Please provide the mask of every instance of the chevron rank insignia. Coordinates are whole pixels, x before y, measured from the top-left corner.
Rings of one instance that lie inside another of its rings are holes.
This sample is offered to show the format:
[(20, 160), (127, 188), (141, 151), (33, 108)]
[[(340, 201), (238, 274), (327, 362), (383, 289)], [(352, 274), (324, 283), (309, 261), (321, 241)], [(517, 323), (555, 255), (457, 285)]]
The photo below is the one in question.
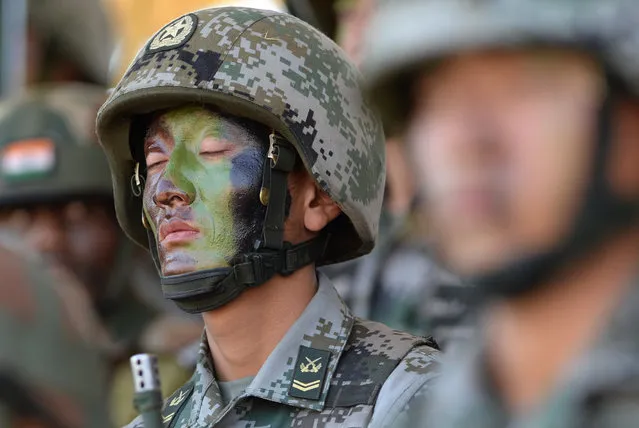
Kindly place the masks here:
[(165, 428), (171, 426), (173, 419), (184, 409), (182, 409), (192, 394), (194, 389), (194, 382), (192, 378), (184, 385), (176, 391), (164, 402), (164, 406), (162, 410), (162, 415), (163, 423)]
[(292, 382), (289, 391), (289, 395), (293, 397), (314, 400), (318, 400), (323, 390), (324, 379), (331, 355), (330, 351), (320, 350), (304, 346), (300, 346), (298, 356), (295, 364)]

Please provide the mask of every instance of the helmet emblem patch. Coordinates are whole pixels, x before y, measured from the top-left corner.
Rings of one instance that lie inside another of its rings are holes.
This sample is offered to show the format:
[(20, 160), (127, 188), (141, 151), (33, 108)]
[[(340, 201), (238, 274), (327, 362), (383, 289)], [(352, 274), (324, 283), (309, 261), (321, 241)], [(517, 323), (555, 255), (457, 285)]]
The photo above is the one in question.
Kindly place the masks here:
[(156, 52), (166, 50), (174, 49), (183, 45), (189, 41), (195, 31), (197, 24), (197, 17), (192, 14), (188, 14), (169, 23), (155, 35), (149, 44), (148, 49), (149, 52)]

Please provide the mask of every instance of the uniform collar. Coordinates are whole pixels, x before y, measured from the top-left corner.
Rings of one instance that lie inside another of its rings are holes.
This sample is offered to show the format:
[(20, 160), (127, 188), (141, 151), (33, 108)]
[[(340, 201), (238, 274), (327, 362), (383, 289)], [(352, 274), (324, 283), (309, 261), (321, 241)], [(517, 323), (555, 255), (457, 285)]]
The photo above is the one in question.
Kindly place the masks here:
[[(354, 318), (327, 277), (318, 272), (318, 290), (302, 314), (291, 327), (269, 356), (247, 389), (243, 397), (251, 396), (295, 407), (319, 411), (324, 408), (329, 387), (340, 357), (347, 343), (354, 322)], [(205, 334), (203, 336), (194, 378), (195, 384), (192, 400), (194, 407), (192, 423), (194, 426), (199, 414), (213, 415), (224, 408), (214, 372), (214, 367)], [(289, 394), (295, 371), (300, 346), (330, 353), (320, 395), (317, 400), (293, 397)]]
[[(322, 274), (318, 274), (319, 287), (317, 292), (300, 317), (289, 330), (268, 358), (247, 390), (250, 395), (292, 406), (315, 410), (323, 410), (331, 380), (342, 352), (347, 343), (354, 320), (349, 310), (337, 293), (330, 280)], [(300, 345), (318, 350), (331, 352), (321, 394), (318, 400), (313, 400), (291, 397), (289, 393)]]
[[(551, 415), (558, 427), (568, 424), (556, 422), (559, 414), (563, 417), (571, 416), (571, 411), (578, 411), (580, 405), (587, 406), (590, 398), (597, 397), (603, 391), (623, 391), (624, 387), (639, 381), (639, 337), (636, 332), (639, 321), (639, 276), (638, 272), (596, 338), (587, 349), (570, 364), (568, 371), (559, 379), (551, 394), (542, 404), (538, 413), (528, 416), (542, 418)], [(450, 358), (442, 377), (446, 382), (440, 384), (429, 408), (433, 419), (444, 420), (444, 425), (465, 426), (473, 421), (473, 426), (482, 427), (505, 426), (511, 416), (496, 391), (488, 374), (485, 361), (487, 342), (483, 334), (486, 329), (484, 319), (482, 331), (475, 339), (458, 347)], [(559, 412), (552, 412), (551, 405), (566, 405), (571, 402), (571, 408), (566, 407)], [(542, 426), (543, 419), (535, 419), (535, 426)], [(451, 407), (450, 402), (456, 403)]]
[[(597, 339), (585, 354), (574, 363), (567, 381), (571, 389), (578, 388), (583, 390), (612, 389), (625, 384), (632, 378), (635, 383), (639, 378), (639, 337), (636, 333), (639, 322), (639, 272), (637, 272), (627, 290), (623, 295)], [(614, 360), (614, 364), (609, 363)]]

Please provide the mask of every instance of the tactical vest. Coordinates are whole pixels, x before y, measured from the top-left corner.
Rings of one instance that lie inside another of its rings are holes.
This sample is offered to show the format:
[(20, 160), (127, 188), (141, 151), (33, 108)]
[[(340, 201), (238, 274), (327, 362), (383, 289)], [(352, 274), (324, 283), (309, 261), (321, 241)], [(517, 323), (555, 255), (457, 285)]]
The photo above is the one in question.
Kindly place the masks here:
[[(333, 408), (346, 408), (362, 405), (374, 406), (384, 383), (406, 355), (418, 346), (429, 346), (437, 350), (439, 345), (431, 338), (419, 337), (387, 328), (359, 338), (353, 341), (349, 338), (331, 380), (325, 404), (324, 410), (329, 410)], [(165, 428), (177, 428), (175, 424), (193, 392), (195, 383), (193, 378), (166, 400), (162, 413)], [(393, 349), (396, 359), (385, 358), (382, 362), (377, 354), (372, 355), (370, 350), (378, 347), (382, 342), (387, 349)], [(351, 332), (351, 338), (358, 328), (366, 328), (365, 325), (372, 322), (356, 319)], [(305, 417), (310, 420), (315, 418), (313, 412), (307, 412), (305, 416), (296, 415), (296, 422), (303, 422)], [(362, 377), (361, 372), (362, 368), (372, 371), (368, 376)]]

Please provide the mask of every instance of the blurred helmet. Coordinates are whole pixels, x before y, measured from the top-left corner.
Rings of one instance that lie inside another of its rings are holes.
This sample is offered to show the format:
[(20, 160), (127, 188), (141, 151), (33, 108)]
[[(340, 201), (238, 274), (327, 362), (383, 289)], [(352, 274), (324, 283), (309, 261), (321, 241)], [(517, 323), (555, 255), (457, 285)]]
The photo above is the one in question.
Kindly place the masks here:
[(411, 110), (411, 92), (416, 73), (423, 72), (445, 57), (469, 51), (518, 48), (530, 46), (554, 46), (591, 52), (604, 66), (609, 90), (600, 110), (598, 137), (590, 183), (580, 211), (574, 219), (570, 233), (550, 250), (523, 258), (474, 280), (486, 294), (512, 295), (525, 292), (544, 282), (562, 266), (596, 246), (604, 239), (636, 222), (639, 212), (639, 201), (623, 199), (612, 191), (606, 172), (611, 137), (612, 103), (619, 94), (639, 96), (639, 17), (636, 0), (428, 0), (380, 0), (380, 8), (368, 30), (368, 44), (362, 68), (368, 79), (372, 95), (381, 111), (386, 129), (392, 133), (404, 129)]
[[(108, 163), (95, 134), (95, 115), (106, 98), (106, 92), (102, 87), (86, 84), (75, 83), (45, 85), (34, 88), (21, 96), (0, 103), (0, 208), (10, 208), (31, 205), (40, 205), (88, 199), (103, 199), (109, 202), (113, 197), (111, 175)], [(130, 272), (132, 244), (121, 236), (116, 251), (116, 257), (103, 286), (99, 299), (104, 301), (115, 298), (124, 290)]]
[(46, 47), (53, 47), (66, 58), (74, 62), (94, 84), (107, 85), (109, 66), (114, 46), (112, 26), (103, 4), (104, 0), (29, 0), (28, 5), (30, 24)]
[(412, 82), (412, 73), (444, 57), (465, 51), (501, 48), (514, 48), (531, 45), (555, 45), (589, 50), (599, 55), (613, 73), (623, 80), (634, 93), (639, 93), (639, 18), (636, 12), (637, 3), (633, 0), (493, 0), (472, 1), (467, 0), (378, 0), (380, 9), (368, 30), (367, 50), (362, 68), (370, 83), (375, 100), (382, 112), (385, 128), (395, 131), (403, 129), (410, 105), (406, 101)]
[(51, 272), (32, 254), (22, 249), (16, 250), (18, 243), (7, 244), (4, 235), (0, 240), (0, 271), (4, 279), (0, 285), (0, 426), (10, 427), (17, 417), (43, 422), (48, 426), (76, 428), (110, 426), (106, 406), (106, 366), (102, 358), (99, 344), (91, 341), (98, 331), (91, 328), (97, 325), (90, 303), (80, 291), (65, 278)]
[(245, 8), (220, 8), (204, 10), (182, 16), (159, 31), (142, 50), (98, 114), (97, 131), (113, 172), (116, 210), (121, 226), (134, 241), (147, 247), (147, 234), (140, 221), (142, 200), (134, 196), (131, 184), (136, 163), (145, 161), (131, 153), (139, 152), (143, 141), (130, 141), (131, 120), (137, 115), (191, 103), (210, 105), (225, 113), (254, 120), (272, 129), (297, 152), (306, 169), (341, 208), (340, 229), (333, 234), (317, 264), (340, 262), (366, 254), (373, 248), (377, 233), (385, 179), (383, 134), (381, 123), (364, 98), (360, 89), (360, 75), (339, 47), (313, 27), (290, 15), (269, 11)]
[(94, 118), (99, 107), (106, 97), (106, 92), (99, 87), (80, 84), (71, 84), (61, 86), (41, 87), (33, 90), (22, 97), (6, 101), (0, 105), (0, 207), (10, 205), (36, 203), (94, 196), (102, 196), (110, 198), (112, 194), (110, 172), (104, 154), (96, 140), (94, 130)]

